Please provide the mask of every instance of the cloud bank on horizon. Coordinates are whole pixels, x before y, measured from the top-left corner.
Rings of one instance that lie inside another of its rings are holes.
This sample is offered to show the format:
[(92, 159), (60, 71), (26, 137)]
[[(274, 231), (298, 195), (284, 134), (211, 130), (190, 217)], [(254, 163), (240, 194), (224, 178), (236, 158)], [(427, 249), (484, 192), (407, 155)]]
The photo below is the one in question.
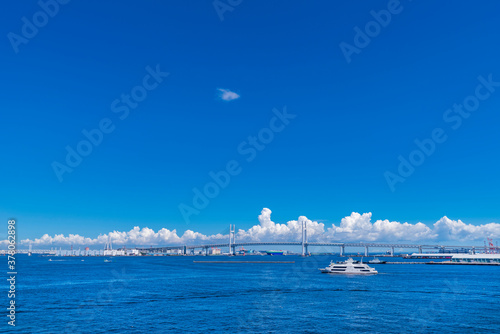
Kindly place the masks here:
[[(460, 220), (452, 220), (446, 217), (440, 219), (430, 227), (422, 223), (412, 224), (386, 220), (371, 221), (372, 213), (365, 213), (361, 214), (354, 212), (349, 216), (343, 218), (338, 226), (333, 224), (325, 229), (325, 224), (309, 220), (306, 216), (301, 216), (296, 220), (289, 221), (285, 224), (279, 224), (271, 221), (271, 209), (264, 208), (258, 217), (259, 223), (247, 230), (239, 229), (236, 234), (236, 240), (240, 242), (281, 241), (301, 241), (301, 226), (303, 221), (307, 223), (308, 242), (350, 242), (354, 241), (363, 242), (436, 242), (456, 241), (465, 242), (483, 241), (487, 237), (496, 239), (500, 237), (500, 224), (492, 223), (481, 225), (466, 224)], [(47, 234), (33, 240), (28, 239), (22, 240), (20, 244), (27, 244), (31, 242), (33, 246), (98, 245), (105, 244), (110, 237), (115, 245), (137, 246), (198, 244), (214, 242), (226, 242), (229, 238), (228, 234), (205, 235), (201, 233), (188, 230), (179, 237), (176, 231), (163, 228), (156, 232), (148, 227), (141, 228), (137, 226), (129, 231), (114, 231), (107, 234), (102, 234), (95, 238), (84, 237), (77, 234), (70, 234), (66, 236), (59, 234), (52, 236)], [(2, 240), (1, 244), (6, 245), (8, 240)]]

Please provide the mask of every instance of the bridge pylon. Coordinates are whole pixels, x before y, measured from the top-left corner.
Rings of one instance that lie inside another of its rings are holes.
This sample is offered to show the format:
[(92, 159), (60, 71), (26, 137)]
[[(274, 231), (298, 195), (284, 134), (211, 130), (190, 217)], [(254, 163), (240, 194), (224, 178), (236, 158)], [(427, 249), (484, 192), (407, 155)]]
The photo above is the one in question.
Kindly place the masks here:
[(302, 220), (302, 242), (301, 240), (302, 248), (302, 256), (306, 256), (307, 252), (308, 254), (307, 236), (307, 224), (306, 220)]
[(230, 224), (229, 237), (229, 254), (232, 255), (236, 255), (235, 235), (235, 226), (234, 224)]

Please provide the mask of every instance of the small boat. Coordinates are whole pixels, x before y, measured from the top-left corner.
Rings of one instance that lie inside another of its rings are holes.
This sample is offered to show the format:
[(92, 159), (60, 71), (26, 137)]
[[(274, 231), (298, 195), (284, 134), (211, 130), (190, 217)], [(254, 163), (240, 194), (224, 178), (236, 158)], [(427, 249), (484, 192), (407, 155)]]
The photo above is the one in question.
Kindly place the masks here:
[(361, 263), (357, 261), (354, 261), (351, 257), (347, 261), (343, 262), (339, 262), (335, 263), (332, 260), (328, 267), (318, 269), (323, 273), (340, 274), (358, 274), (362, 275), (379, 274), (375, 269), (370, 267), (366, 264)]
[(374, 259), (367, 262), (369, 264), (386, 264), (386, 261), (382, 261), (379, 259), (375, 257), (374, 258)]
[(271, 256), (276, 255), (284, 255), (284, 251), (278, 250), (268, 250), (270, 251), (265, 251), (266, 254)]
[(48, 261), (52, 261), (51, 257)]
[(107, 259), (105, 259), (104, 262), (113, 262), (111, 260)]

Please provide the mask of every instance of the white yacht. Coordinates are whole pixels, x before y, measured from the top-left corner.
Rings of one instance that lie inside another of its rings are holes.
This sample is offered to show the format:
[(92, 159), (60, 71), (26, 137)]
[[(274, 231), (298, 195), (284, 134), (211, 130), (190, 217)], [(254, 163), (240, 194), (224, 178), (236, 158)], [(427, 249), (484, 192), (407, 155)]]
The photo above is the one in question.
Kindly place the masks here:
[(366, 263), (371, 264), (386, 264), (386, 261), (382, 261), (379, 259), (375, 257), (374, 258), (373, 260), (370, 260)]
[(328, 267), (324, 268), (318, 268), (322, 273), (343, 274), (363, 274), (361, 275), (379, 274), (375, 269), (370, 267), (366, 264), (361, 263), (358, 261), (354, 261), (351, 257), (347, 261), (343, 262), (339, 262), (335, 263), (332, 260)]

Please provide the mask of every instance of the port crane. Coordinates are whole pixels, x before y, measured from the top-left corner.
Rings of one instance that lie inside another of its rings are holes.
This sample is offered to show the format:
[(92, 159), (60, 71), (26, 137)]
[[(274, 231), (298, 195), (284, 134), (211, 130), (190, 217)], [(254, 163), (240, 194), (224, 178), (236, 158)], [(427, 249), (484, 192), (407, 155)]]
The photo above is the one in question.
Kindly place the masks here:
[(489, 254), (496, 254), (498, 251), (498, 242), (496, 248), (493, 243), (493, 239), (488, 237), (487, 236), (487, 241), (484, 241), (485, 248), (485, 252)]

